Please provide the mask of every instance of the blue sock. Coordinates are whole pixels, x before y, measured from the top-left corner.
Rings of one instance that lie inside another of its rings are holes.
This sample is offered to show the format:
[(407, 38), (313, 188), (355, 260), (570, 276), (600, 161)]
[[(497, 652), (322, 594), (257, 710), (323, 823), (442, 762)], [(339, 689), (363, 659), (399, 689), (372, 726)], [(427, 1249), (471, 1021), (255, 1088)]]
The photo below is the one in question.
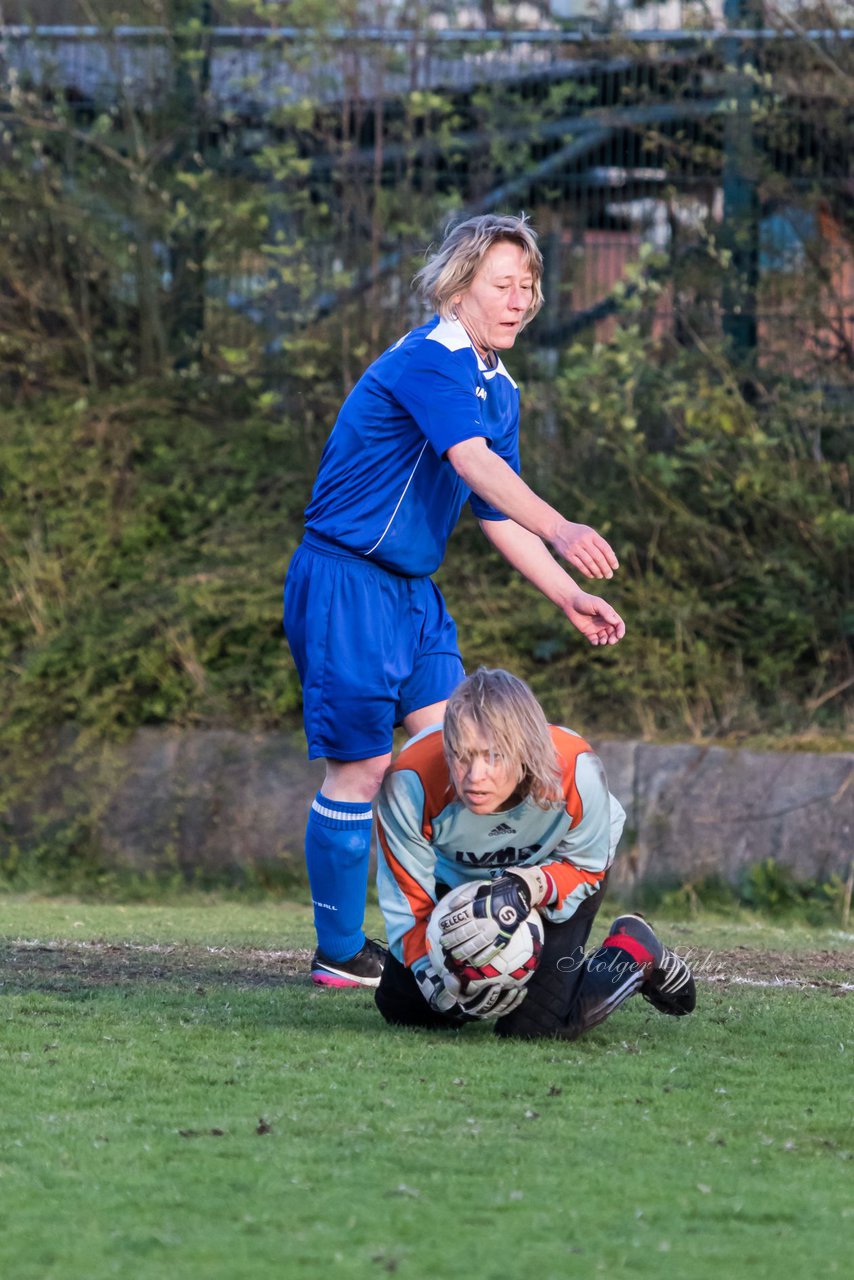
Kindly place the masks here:
[(330, 800), (318, 792), (310, 810), (306, 833), (306, 861), (311, 888), (318, 945), (330, 960), (344, 961), (353, 957), (364, 946), (365, 936), (362, 927), (365, 908), (372, 827), (372, 810), (369, 802), (353, 802)]

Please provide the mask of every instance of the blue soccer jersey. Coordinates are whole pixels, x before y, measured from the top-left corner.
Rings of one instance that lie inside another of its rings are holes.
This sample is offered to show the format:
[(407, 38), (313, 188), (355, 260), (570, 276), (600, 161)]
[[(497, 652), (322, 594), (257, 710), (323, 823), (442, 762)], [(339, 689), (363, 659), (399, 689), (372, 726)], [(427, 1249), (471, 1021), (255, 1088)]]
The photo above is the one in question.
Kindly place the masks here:
[(474, 437), (484, 437), (514, 471), (519, 472), (519, 392), (500, 360), (491, 369), (478, 354), (460, 321), (436, 318), (401, 338), (369, 367), (346, 400), (324, 449), (306, 520), (306, 530), (400, 575), (419, 576), (432, 574), (442, 562), (448, 538), (468, 497), (476, 517), (493, 521), (505, 517), (470, 491), (444, 456), (449, 447)]

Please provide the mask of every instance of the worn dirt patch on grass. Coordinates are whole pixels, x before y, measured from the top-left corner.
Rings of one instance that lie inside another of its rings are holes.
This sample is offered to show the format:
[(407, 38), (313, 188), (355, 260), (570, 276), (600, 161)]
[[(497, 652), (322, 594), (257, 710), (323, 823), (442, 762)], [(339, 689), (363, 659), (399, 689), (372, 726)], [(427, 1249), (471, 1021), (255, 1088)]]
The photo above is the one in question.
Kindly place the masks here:
[(854, 952), (828, 950), (790, 953), (756, 950), (744, 945), (731, 950), (709, 953), (708, 964), (696, 964), (697, 975), (700, 980), (733, 984), (765, 986), (792, 986), (830, 989), (839, 994), (854, 994)]
[[(15, 990), (74, 991), (87, 988), (136, 983), (172, 983), (182, 986), (230, 986), (254, 988), (307, 983), (311, 952), (307, 949), (277, 950), (226, 947), (216, 948), (181, 945), (110, 944), (101, 942), (17, 941), (0, 944), (0, 987)], [(793, 986), (805, 989), (821, 989), (841, 995), (854, 994), (854, 951), (776, 952), (742, 946), (727, 951), (680, 951), (691, 964), (699, 983), (760, 986)]]
[(307, 982), (311, 952), (305, 949), (281, 950), (218, 948), (178, 945), (111, 944), (96, 942), (17, 942), (0, 944), (0, 986), (20, 990), (31, 989), (69, 991), (84, 988), (145, 982), (203, 986), (234, 986), (252, 988)]

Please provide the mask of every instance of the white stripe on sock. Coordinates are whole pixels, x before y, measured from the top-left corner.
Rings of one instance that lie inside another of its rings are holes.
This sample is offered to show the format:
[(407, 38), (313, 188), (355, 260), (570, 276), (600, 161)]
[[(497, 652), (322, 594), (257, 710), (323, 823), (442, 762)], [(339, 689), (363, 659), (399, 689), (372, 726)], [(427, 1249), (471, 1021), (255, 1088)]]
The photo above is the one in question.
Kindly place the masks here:
[(370, 808), (356, 813), (344, 812), (321, 805), (316, 798), (312, 803), (311, 808), (322, 816), (333, 819), (344, 821), (367, 821), (372, 820), (372, 811)]

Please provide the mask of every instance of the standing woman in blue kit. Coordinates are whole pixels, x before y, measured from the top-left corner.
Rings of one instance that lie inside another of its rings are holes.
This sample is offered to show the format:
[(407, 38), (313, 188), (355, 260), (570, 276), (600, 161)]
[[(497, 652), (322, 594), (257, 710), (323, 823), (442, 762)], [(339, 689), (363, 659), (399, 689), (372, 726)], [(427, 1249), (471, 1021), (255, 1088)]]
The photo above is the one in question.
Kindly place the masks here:
[(571, 522), (535, 494), (519, 476), (519, 391), (500, 358), (542, 306), (542, 258), (527, 218), (483, 215), (455, 225), (415, 279), (421, 295), (437, 313), (403, 337), (370, 365), (345, 401), (325, 447), (305, 521), (305, 536), (290, 562), (285, 585), (284, 626), (301, 681), (309, 756), (326, 760), (326, 777), (312, 805), (306, 832), (306, 854), (318, 942), (311, 969), (312, 980), (324, 986), (377, 986), (387, 952), (362, 932), (372, 825), (371, 806), (391, 759), (394, 725), (402, 724), (410, 736), (441, 720), (447, 698), (464, 676), (454, 622), (430, 576), (443, 561), (446, 544), (467, 499), (489, 542), (594, 645), (618, 643), (626, 629), (613, 607), (578, 587), (548, 548), (590, 578), (610, 578), (619, 563), (607, 542), (589, 526)]

